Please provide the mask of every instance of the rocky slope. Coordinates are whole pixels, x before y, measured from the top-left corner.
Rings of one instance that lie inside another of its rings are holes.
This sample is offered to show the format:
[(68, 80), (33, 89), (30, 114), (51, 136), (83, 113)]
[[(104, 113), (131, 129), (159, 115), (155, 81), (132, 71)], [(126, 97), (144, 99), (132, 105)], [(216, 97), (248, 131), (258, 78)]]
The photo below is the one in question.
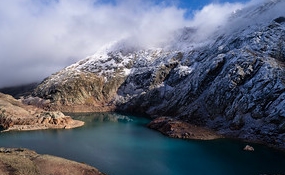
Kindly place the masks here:
[(48, 108), (66, 111), (87, 111), (118, 110), (149, 115), (153, 117), (162, 116), (168, 116), (201, 126), (205, 126), (213, 129), (224, 135), (268, 144), (280, 148), (285, 148), (285, 44), (285, 15), (282, 9), (285, 7), (285, 2), (280, 0), (271, 0), (259, 5), (253, 5), (244, 9), (234, 12), (226, 24), (215, 29), (207, 39), (199, 42), (194, 37), (197, 31), (191, 27), (180, 30), (165, 48), (147, 49), (121, 48), (122, 42), (108, 49), (101, 51), (75, 64), (68, 67), (44, 80), (34, 91), (34, 96), (49, 100)]
[(103, 175), (103, 173), (99, 172), (96, 168), (83, 164), (57, 157), (48, 155), (40, 155), (33, 151), (25, 149), (19, 148), (20, 149), (14, 148), (0, 148), (0, 174), (3, 175), (32, 175), (64, 175), (68, 174), (73, 175)]
[(71, 117), (67, 116), (60, 112), (55, 112), (45, 111), (41, 109), (34, 106), (24, 104), (21, 100), (16, 100), (11, 96), (0, 93), (0, 125), (4, 131), (17, 130), (27, 130), (50, 129), (67, 129), (82, 126), (84, 122), (72, 119)]

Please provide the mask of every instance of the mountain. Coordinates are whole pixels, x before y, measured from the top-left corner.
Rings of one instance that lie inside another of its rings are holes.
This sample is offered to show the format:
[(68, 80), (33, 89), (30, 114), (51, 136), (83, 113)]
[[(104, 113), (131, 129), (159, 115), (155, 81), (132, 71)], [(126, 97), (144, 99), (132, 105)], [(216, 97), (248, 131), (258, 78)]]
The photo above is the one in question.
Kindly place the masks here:
[(15, 98), (19, 98), (23, 96), (27, 96), (31, 95), (33, 91), (37, 86), (40, 83), (31, 83), (29, 84), (28, 84), (16, 86), (1, 88), (0, 87), (0, 92), (2, 92), (2, 93), (11, 95)]
[(142, 49), (138, 47), (134, 47), (126, 41), (120, 41), (52, 75), (43, 81), (35, 90), (33, 95), (44, 99), (49, 102), (46, 108), (72, 112), (102, 111), (117, 110), (148, 115), (152, 117), (165, 116), (171, 117), (201, 126), (211, 128), (223, 135), (267, 144), (279, 148), (285, 149), (285, 17), (283, 10), (285, 6), (285, 2), (280, 0), (270, 0), (260, 4), (253, 4), (243, 9), (233, 12), (226, 22), (214, 29), (205, 36), (199, 28), (191, 27), (185, 28), (175, 32), (167, 44), (160, 48)]

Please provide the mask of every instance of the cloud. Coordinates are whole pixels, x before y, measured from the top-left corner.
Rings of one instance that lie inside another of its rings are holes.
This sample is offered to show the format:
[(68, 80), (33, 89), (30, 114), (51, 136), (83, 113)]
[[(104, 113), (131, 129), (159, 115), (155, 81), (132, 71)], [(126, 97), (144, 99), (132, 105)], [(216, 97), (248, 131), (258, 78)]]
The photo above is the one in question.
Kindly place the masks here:
[(238, 9), (242, 9), (245, 5), (246, 4), (236, 3), (227, 3), (221, 4), (213, 3), (203, 7), (201, 11), (196, 11), (193, 19), (191, 22), (191, 26), (198, 29), (197, 35), (196, 35), (194, 40), (196, 41), (200, 41), (204, 40), (210, 35), (218, 28), (224, 25), (228, 20), (229, 16), (233, 14), (233, 12), (237, 10)]
[(133, 1), (129, 0), (115, 1), (108, 3), (102, 3), (102, 1), (90, 0), (15, 0), (11, 1), (0, 1), (0, 50), (1, 56), (0, 61), (0, 86), (7, 86), (25, 83), (32, 81), (38, 81), (56, 71), (95, 52), (103, 45), (110, 42), (131, 36), (140, 41), (144, 45), (155, 45), (159, 43), (169, 31), (185, 26), (188, 22), (183, 18), (184, 10), (172, 6), (160, 4), (155, 4), (150, 1), (137, 0)]
[(124, 39), (131, 45), (138, 45), (141, 47), (158, 47), (161, 43), (165, 43), (172, 32), (186, 26), (194, 26), (201, 31), (196, 37), (201, 39), (206, 37), (217, 27), (223, 24), (229, 14), (234, 10), (238, 8), (242, 8), (245, 4), (232, 4), (228, 3), (222, 4), (216, 3), (207, 5), (201, 11), (195, 11), (193, 19), (185, 18), (186, 9), (177, 7), (177, 0), (162, 1), (140, 0), (111, 0), (107, 2), (102, 0), (15, 0), (11, 1), (0, 1), (0, 80), (0, 87), (22, 84), (41, 80), (47, 76), (85, 57), (94, 53), (103, 46), (114, 41), (118, 41)]

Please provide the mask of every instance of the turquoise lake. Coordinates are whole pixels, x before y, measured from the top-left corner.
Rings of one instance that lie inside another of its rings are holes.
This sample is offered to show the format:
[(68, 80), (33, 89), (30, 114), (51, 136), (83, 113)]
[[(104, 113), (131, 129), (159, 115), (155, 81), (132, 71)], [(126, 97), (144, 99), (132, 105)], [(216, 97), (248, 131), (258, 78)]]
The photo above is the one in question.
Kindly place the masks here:
[(123, 115), (114, 113), (96, 113), (94, 114), (78, 114), (72, 117), (85, 121), (86, 123), (84, 127), (68, 130), (49, 130), (22, 132), (8, 132), (0, 134), (0, 147), (23, 147), (31, 149), (43, 154), (51, 154), (91, 165), (103, 172), (110, 175), (193, 175), (236, 175), (275, 174), (285, 174), (285, 153), (261, 145), (251, 144), (255, 148), (255, 152), (247, 152), (242, 149), (247, 143), (235, 140), (222, 139), (211, 141), (200, 141), (184, 140), (169, 138), (156, 131), (147, 128), (148, 119), (139, 117)]

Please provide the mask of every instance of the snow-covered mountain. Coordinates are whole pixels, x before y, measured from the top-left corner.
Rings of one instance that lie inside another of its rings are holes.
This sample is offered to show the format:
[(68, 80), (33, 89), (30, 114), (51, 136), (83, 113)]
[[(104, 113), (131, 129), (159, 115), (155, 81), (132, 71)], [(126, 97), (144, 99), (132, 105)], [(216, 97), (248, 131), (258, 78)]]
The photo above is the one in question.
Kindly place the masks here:
[(175, 32), (169, 41), (160, 48), (143, 49), (129, 44), (128, 40), (115, 42), (111, 45), (84, 59), (52, 75), (43, 81), (34, 92), (35, 96), (50, 100), (49, 108), (65, 111), (95, 111), (118, 110), (149, 115), (153, 117), (158, 116), (170, 116), (199, 125), (209, 127), (225, 135), (241, 138), (248, 140), (262, 142), (285, 149), (285, 14), (284, 9), (285, 1), (277, 0), (270, 0), (260, 4), (253, 4), (243, 9), (233, 12), (226, 23), (214, 29), (204, 37), (199, 39), (202, 34), (199, 28), (191, 27), (185, 28)]

